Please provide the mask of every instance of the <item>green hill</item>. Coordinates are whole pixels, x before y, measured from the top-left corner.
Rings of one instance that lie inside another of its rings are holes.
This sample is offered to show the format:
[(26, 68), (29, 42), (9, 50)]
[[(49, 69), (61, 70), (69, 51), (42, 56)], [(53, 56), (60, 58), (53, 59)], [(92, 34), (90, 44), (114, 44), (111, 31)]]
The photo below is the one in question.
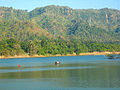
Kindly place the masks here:
[(38, 39), (38, 40), (45, 37), (48, 38), (46, 37), (52, 38), (52, 35), (45, 30), (40, 27), (34, 23), (33, 23), (29, 21), (23, 21), (15, 20), (12, 20), (8, 21), (0, 21), (0, 31), (1, 35), (0, 33), (0, 38), (5, 39), (10, 38), (14, 38), (21, 41), (28, 40), (33, 40)]
[(16, 10), (10, 7), (11, 8), (4, 7), (0, 7), (0, 34), (1, 32), (0, 37), (0, 39), (14, 38), (18, 40), (24, 41), (25, 40), (29, 40), (40, 39), (45, 37), (46, 38), (52, 38), (52, 35), (45, 30), (43, 29), (38, 25), (36, 24), (38, 23), (35, 23), (29, 20), (29, 13), (26, 11), (20, 10)]
[(35, 9), (30, 12), (29, 11), (29, 15), (32, 21), (37, 22), (41, 27), (45, 29), (49, 32), (55, 35), (61, 35), (66, 38), (72, 38), (89, 40), (106, 41), (115, 41), (120, 40), (120, 36), (119, 38), (120, 32), (119, 28), (120, 22), (120, 12), (119, 10), (111, 9), (106, 8), (97, 10), (89, 9), (83, 10), (79, 9), (77, 10), (67, 7), (55, 6), (51, 5), (53, 6), (49, 6), (38, 8)]
[(95, 10), (96, 9), (73, 9), (68, 7), (58, 6), (50, 5), (52, 6), (40, 7), (42, 8), (37, 8), (29, 12), (26, 10), (13, 9), (12, 7), (0, 7), (0, 56), (4, 56), (25, 55), (54, 55), (59, 54), (63, 55), (77, 53), (75, 54), (79, 55), (79, 53), (92, 52), (96, 51), (101, 52), (107, 51), (111, 52), (120, 51), (120, 10), (110, 9), (107, 8)]
[[(120, 42), (120, 10), (104, 8), (102, 9), (73, 9), (69, 7), (65, 6), (57, 6), (51, 5), (49, 6), (37, 8), (29, 12), (26, 10), (13, 9), (12, 7), (8, 8), (9, 7), (0, 7), (0, 27), (1, 37), (7, 38), (12, 36), (13, 37), (17, 38), (19, 41), (23, 36), (25, 39), (22, 38), (23, 40), (30, 39), (30, 40), (34, 38), (38, 39), (43, 35), (46, 37), (58, 38), (59, 37), (65, 40), (73, 40), (73, 39), (89, 41), (106, 42)], [(15, 21), (17, 21), (17, 24), (15, 24)], [(10, 34), (14, 34), (12, 35), (8, 35), (8, 33)], [(25, 34), (20, 34), (20, 32), (23, 33)], [(41, 35), (40, 32), (43, 32)], [(28, 37), (27, 34), (27, 33), (29, 33)], [(11, 30), (11, 26), (13, 27)], [(7, 26), (5, 25), (6, 23), (7, 25)], [(27, 25), (26, 23), (27, 21)]]

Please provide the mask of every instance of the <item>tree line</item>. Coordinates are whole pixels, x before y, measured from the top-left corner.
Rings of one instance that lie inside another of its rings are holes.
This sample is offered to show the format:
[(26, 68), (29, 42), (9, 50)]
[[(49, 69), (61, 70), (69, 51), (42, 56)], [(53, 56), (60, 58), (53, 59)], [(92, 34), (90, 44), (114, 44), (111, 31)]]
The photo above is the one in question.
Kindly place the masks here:
[(36, 55), (47, 55), (49, 54), (54, 55), (59, 54), (63, 55), (77, 53), (75, 54), (79, 55), (79, 53), (92, 52), (96, 51), (99, 52), (109, 51), (111, 52), (116, 51), (120, 51), (120, 47), (119, 47), (120, 45), (119, 44), (105, 43), (101, 43), (90, 41), (83, 41), (77, 40), (67, 41), (59, 39), (49, 39), (33, 40), (19, 41), (12, 38), (8, 39), (0, 41), (0, 56), (6, 56), (23, 55), (31, 55), (29, 56)]

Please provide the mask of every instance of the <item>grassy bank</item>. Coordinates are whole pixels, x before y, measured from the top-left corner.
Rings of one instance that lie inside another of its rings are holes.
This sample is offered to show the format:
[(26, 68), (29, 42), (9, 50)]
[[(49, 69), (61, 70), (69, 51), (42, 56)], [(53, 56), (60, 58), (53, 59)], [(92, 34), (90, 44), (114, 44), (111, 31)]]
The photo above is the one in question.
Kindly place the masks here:
[(28, 58), (37, 57), (35, 58), (42, 57), (49, 57), (62, 56), (77, 56), (90, 55), (101, 55), (114, 54), (120, 54), (120, 52), (88, 52), (86, 53), (81, 53), (78, 55), (75, 54), (77, 53), (63, 55), (58, 54), (56, 55), (49, 55), (51, 54), (47, 55), (35, 55), (31, 56), (27, 55), (22, 55), (16, 56), (18, 55), (12, 56), (0, 56), (0, 59), (13, 58)]

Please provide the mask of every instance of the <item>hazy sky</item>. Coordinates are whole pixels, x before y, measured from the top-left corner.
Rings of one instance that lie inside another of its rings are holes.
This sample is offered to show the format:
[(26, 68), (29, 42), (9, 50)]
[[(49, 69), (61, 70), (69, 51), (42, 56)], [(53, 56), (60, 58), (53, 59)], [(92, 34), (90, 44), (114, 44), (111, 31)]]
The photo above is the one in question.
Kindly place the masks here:
[(108, 7), (107, 8), (119, 9), (120, 11), (120, 0), (0, 0), (0, 6), (4, 6), (11, 7), (18, 9), (26, 9), (30, 11), (31, 10), (37, 7), (41, 7), (49, 5), (57, 5), (64, 6), (68, 6), (75, 9), (84, 9), (93, 8), (95, 9), (104, 8)]

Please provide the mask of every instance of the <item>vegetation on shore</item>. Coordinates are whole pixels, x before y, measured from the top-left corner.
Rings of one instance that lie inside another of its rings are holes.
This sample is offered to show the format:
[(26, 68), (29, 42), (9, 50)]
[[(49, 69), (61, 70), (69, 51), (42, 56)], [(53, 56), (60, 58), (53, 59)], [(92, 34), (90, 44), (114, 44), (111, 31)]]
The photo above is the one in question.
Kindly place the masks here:
[(104, 51), (112, 52), (116, 52), (114, 51), (118, 52), (120, 51), (120, 47), (119, 47), (120, 45), (116, 44), (101, 43), (85, 41), (80, 41), (76, 40), (72, 41), (68, 41), (57, 39), (45, 39), (33, 41), (32, 40), (20, 41), (16, 40), (12, 38), (11, 38), (9, 39), (8, 39), (0, 41), (0, 56), (8, 56), (23, 55), (27, 55), (31, 56), (36, 55), (48, 55), (48, 54), (52, 55), (56, 55), (58, 54), (63, 55), (76, 53), (78, 55), (81, 53), (92, 52), (96, 51), (97, 52), (106, 52)]

